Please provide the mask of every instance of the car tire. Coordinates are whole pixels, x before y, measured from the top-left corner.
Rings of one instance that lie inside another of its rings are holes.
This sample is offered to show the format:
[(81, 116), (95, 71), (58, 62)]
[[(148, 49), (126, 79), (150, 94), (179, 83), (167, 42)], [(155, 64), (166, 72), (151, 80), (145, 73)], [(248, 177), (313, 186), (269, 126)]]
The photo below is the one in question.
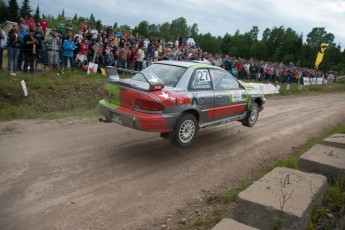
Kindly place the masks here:
[(243, 126), (249, 127), (253, 127), (257, 121), (258, 120), (259, 112), (259, 108), (257, 103), (253, 103), (251, 108), (249, 112), (248, 110), (246, 117), (241, 121)]
[(198, 126), (197, 121), (194, 115), (185, 112), (176, 124), (174, 132), (175, 132), (173, 140), (173, 143), (177, 146), (181, 148), (185, 148), (189, 146), (194, 142), (198, 128)]

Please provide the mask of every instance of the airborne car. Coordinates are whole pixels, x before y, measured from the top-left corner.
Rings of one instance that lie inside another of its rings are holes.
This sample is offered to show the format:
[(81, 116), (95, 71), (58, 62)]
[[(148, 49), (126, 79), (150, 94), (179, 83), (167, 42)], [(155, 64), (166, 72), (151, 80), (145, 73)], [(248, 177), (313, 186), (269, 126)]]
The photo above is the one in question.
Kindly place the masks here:
[(113, 122), (128, 127), (139, 130), (159, 133), (179, 147), (189, 147), (193, 142), (199, 128), (227, 123), (233, 121), (240, 121), (244, 126), (251, 127), (257, 122), (259, 113), (263, 108), (265, 101), (263, 93), (255, 88), (245, 87), (228, 72), (221, 68), (206, 64), (178, 61), (159, 61), (149, 66), (129, 79), (119, 79), (117, 75), (109, 75), (103, 92), (104, 98), (99, 101), (99, 109), (102, 115), (99, 121), (106, 122)]

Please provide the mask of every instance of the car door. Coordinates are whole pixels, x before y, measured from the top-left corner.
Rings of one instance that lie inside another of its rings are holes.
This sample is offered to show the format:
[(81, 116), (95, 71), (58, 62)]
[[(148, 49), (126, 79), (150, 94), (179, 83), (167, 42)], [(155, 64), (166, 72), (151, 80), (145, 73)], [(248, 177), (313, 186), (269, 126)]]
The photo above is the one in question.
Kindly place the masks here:
[(215, 98), (215, 107), (214, 111), (213, 120), (219, 120), (231, 117), (238, 116), (242, 115), (246, 110), (247, 104), (247, 97), (245, 89), (243, 87), (231, 74), (224, 70), (218, 69), (210, 69), (210, 73), (213, 83)]
[(191, 98), (192, 107), (198, 111), (200, 116), (199, 119), (199, 125), (213, 120), (214, 102), (214, 96), (213, 85), (209, 70), (206, 68), (199, 68), (195, 69), (191, 76), (190, 81), (188, 86), (188, 90)]

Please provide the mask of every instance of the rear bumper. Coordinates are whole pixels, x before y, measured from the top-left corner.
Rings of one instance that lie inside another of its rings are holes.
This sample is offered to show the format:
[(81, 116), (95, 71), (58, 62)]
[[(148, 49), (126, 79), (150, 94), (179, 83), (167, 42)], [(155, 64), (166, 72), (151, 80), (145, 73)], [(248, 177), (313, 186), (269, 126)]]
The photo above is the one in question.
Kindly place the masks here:
[(102, 99), (99, 103), (99, 110), (103, 117), (99, 121), (106, 122), (112, 122), (131, 128), (144, 131), (155, 132), (167, 133), (172, 131), (174, 125), (177, 118), (178, 117), (174, 115), (152, 114), (148, 114), (135, 111), (125, 108), (121, 107), (117, 107), (110, 103)]

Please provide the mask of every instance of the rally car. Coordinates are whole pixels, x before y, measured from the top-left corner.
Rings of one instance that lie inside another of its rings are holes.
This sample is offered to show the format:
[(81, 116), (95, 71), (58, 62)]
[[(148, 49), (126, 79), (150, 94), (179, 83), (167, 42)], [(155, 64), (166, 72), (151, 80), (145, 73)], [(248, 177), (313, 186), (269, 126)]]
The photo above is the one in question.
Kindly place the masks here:
[(194, 142), (198, 129), (239, 120), (244, 126), (251, 127), (257, 122), (259, 113), (262, 109), (266, 99), (261, 91), (257, 89), (243, 86), (237, 79), (224, 69), (207, 64), (178, 61), (160, 61), (154, 63), (132, 77), (120, 80), (116, 71), (109, 75), (103, 91), (104, 98), (99, 101), (99, 109), (102, 115), (99, 120), (103, 122), (113, 122), (131, 128), (144, 131), (159, 132), (161, 137), (165, 138), (182, 148), (190, 146)]

